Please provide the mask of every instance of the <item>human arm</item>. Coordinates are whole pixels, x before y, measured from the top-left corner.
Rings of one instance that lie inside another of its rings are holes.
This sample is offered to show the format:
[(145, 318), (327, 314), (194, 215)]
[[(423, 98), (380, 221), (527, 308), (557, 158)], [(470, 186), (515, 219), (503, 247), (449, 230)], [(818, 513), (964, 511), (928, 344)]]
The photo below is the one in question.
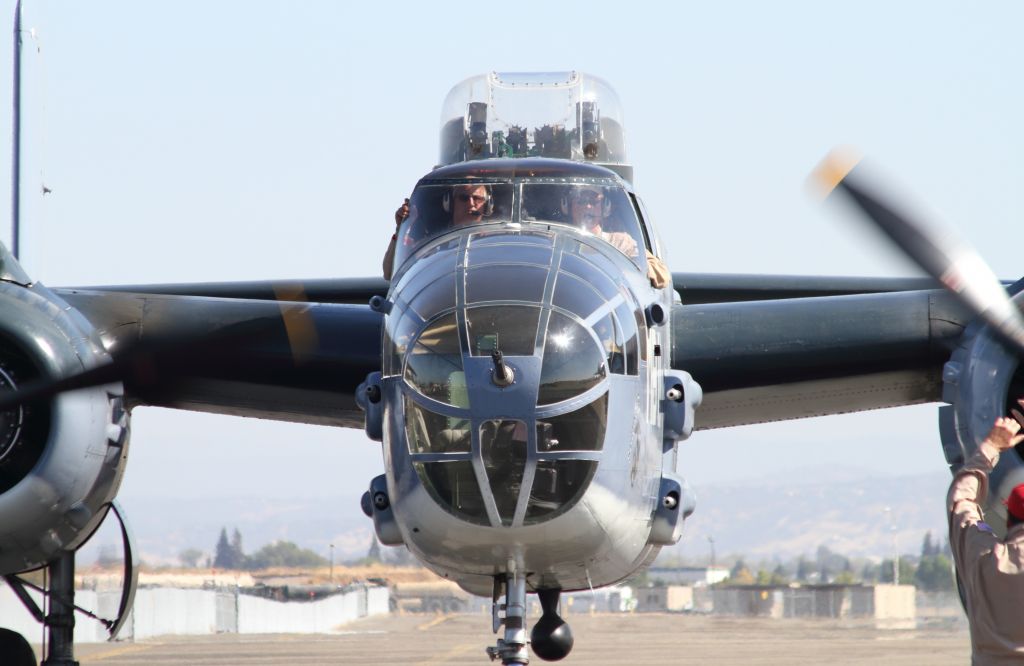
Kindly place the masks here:
[(659, 289), (663, 288), (672, 283), (672, 275), (665, 263), (649, 251), (646, 251), (647, 262), (648, 266), (648, 277), (652, 286)]
[(405, 219), (409, 216), (410, 208), (410, 201), (407, 197), (403, 203), (395, 212), (395, 219), (396, 227), (395, 232), (392, 236), (384, 257), (382, 265), (383, 278), (390, 281), (393, 271), (393, 265), (397, 239), (398, 228)]
[(986, 549), (991, 547), (997, 540), (991, 529), (983, 521), (981, 506), (988, 494), (988, 476), (999, 460), (1000, 453), (1024, 440), (1024, 435), (1019, 435), (1021, 424), (1012, 418), (1000, 417), (996, 421), (992, 429), (975, 453), (956, 474), (951, 484), (947, 498), (947, 510), (950, 523), (950, 542), (957, 562), (969, 562)]
[(390, 280), (392, 276), (394, 258), (397, 241), (397, 232), (391, 238), (383, 260), (382, 267), (383, 276), (385, 280)]
[[(644, 249), (648, 267), (647, 274), (652, 286), (660, 289), (671, 283), (671, 273), (665, 264), (648, 250)], [(638, 244), (632, 236), (624, 232), (600, 232), (601, 238), (628, 256), (634, 258), (638, 257)]]
[(598, 234), (601, 238), (626, 255), (633, 258), (637, 257), (637, 244), (635, 239), (627, 233), (618, 231), (602, 231)]

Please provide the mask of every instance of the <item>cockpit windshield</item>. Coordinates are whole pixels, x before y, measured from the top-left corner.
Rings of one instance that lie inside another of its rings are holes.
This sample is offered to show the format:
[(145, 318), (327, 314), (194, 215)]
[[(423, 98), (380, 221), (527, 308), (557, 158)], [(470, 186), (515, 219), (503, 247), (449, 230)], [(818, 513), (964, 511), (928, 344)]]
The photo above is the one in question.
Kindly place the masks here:
[[(467, 181), (450, 184), (419, 184), (411, 197), (409, 216), (399, 229), (394, 266), (400, 267), (410, 255), (430, 239), (454, 229), (485, 224), (502, 223), (545, 226), (552, 224), (566, 225), (607, 242), (632, 260), (641, 270), (646, 270), (645, 250), (648, 246), (637, 211), (627, 192), (618, 183), (597, 181), (567, 182), (563, 179), (548, 179), (556, 182), (534, 181), (511, 183)], [(523, 279), (524, 271), (517, 271), (518, 279)]]
[(604, 240), (635, 261), (641, 260), (646, 243), (634, 206), (626, 193), (621, 188), (589, 183), (561, 184), (527, 183), (522, 186), (522, 222), (552, 222), (570, 225)]
[(418, 185), (410, 199), (409, 214), (399, 231), (396, 249), (396, 266), (400, 266), (412, 251), (428, 239), (455, 228), (512, 220), (513, 186), (509, 184), (467, 182), (462, 184), (442, 185)]

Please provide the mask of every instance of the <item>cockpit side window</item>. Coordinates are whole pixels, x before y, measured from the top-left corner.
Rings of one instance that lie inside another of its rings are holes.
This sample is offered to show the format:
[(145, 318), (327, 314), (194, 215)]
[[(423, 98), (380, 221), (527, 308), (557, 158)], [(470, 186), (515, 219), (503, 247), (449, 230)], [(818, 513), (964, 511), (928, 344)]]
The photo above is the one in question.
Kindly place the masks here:
[(646, 271), (646, 258), (644, 252), (648, 245), (637, 215), (637, 210), (626, 192), (619, 186), (596, 183), (553, 184), (549, 183), (525, 183), (523, 187), (521, 216), (523, 221), (549, 222), (570, 225), (604, 240), (634, 261), (638, 267)]
[(395, 267), (400, 266), (413, 251), (427, 240), (454, 228), (512, 220), (513, 204), (513, 185), (506, 183), (490, 183), (469, 182), (461, 184), (419, 185), (411, 196), (409, 214), (399, 229), (396, 247)]
[(644, 209), (638, 198), (635, 194), (630, 193), (629, 196), (635, 212), (640, 222), (639, 226), (644, 238), (646, 249), (657, 255), (653, 246), (647, 226), (648, 222), (645, 220)]

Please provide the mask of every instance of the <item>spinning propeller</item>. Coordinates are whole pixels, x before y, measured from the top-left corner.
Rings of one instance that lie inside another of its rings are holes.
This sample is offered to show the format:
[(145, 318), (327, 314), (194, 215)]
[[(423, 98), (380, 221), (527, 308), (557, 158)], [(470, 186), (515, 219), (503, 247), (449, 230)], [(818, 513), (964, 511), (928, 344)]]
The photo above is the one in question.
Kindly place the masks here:
[(949, 233), (928, 225), (920, 217), (888, 200), (862, 176), (863, 167), (857, 168), (857, 160), (835, 150), (822, 161), (811, 176), (827, 197), (836, 190), (841, 190), (903, 253), (951, 292), (974, 314), (986, 323), (1020, 356), (1024, 356), (1024, 320), (1018, 307), (1007, 294), (1005, 289), (979, 254), (965, 242)]
[(280, 316), (263, 317), (234, 324), (205, 333), (166, 337), (144, 341), (116, 351), (109, 362), (61, 378), (46, 378), (26, 383), (11, 392), (0, 392), (0, 414), (30, 403), (48, 400), (64, 392), (118, 382), (128, 382), (140, 386), (150, 386), (160, 382), (172, 382), (187, 377), (189, 371), (199, 367), (216, 366), (236, 345), (283, 337), (287, 339), (293, 362), (300, 363), (318, 346), (317, 332), (307, 303), (301, 302), (302, 293), (279, 293)]

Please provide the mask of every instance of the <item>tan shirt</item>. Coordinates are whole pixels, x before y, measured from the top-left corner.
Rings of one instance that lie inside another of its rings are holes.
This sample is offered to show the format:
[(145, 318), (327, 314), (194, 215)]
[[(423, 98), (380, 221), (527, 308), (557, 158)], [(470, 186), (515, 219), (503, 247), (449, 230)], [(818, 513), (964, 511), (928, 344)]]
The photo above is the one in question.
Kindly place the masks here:
[(1024, 524), (1015, 525), (1001, 541), (983, 521), (981, 506), (988, 493), (988, 474), (998, 461), (999, 452), (986, 440), (954, 478), (947, 497), (947, 508), (950, 526), (950, 542), (955, 562), (965, 593), (972, 645), (972, 663), (976, 665), (1024, 664)]

